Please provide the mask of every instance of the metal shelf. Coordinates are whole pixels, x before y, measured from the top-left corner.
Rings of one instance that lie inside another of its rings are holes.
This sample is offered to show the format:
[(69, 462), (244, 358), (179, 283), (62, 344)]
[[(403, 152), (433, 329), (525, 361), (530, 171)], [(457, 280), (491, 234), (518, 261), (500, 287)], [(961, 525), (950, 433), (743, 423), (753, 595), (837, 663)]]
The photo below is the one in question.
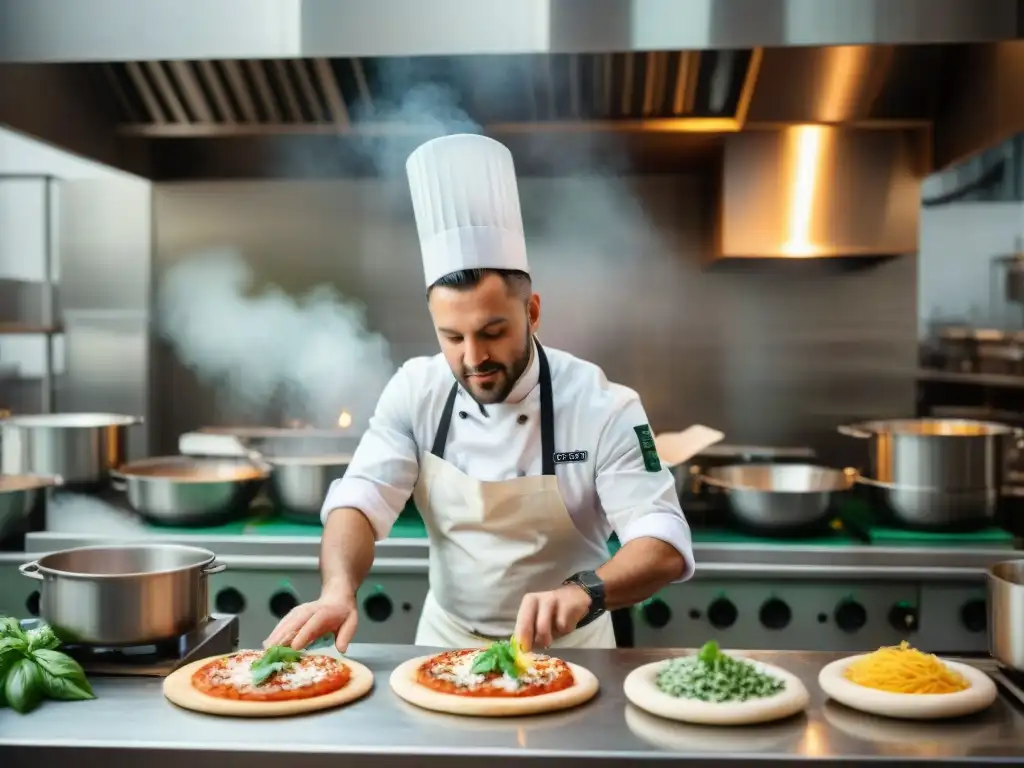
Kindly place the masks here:
[(0, 322), (0, 335), (56, 335), (64, 332), (62, 326), (49, 326), (26, 324)]
[(917, 376), (918, 381), (932, 381), (942, 383), (949, 383), (1008, 389), (1024, 389), (1024, 376), (1000, 374), (972, 373), (960, 373), (929, 369), (918, 369)]
[(0, 322), (0, 336), (25, 335), (40, 336), (44, 338), (46, 363), (43, 381), (42, 412), (53, 412), (55, 405), (55, 361), (54, 336), (62, 332), (61, 324), (55, 316), (56, 288), (54, 277), (54, 267), (56, 260), (56, 237), (54, 215), (54, 185), (56, 178), (46, 174), (0, 174), (0, 182), (38, 182), (42, 189), (44, 217), (44, 231), (43, 268), (45, 276), (42, 304), (42, 321), (38, 323), (20, 322)]

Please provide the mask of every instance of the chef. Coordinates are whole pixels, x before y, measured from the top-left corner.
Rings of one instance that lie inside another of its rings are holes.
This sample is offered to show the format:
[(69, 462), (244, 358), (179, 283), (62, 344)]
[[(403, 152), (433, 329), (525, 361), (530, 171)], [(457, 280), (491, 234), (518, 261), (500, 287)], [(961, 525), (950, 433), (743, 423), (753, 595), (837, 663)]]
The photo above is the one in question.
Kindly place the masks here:
[[(610, 611), (641, 602), (670, 583), (688, 580), (694, 569), (690, 535), (669, 471), (660, 462), (646, 415), (636, 391), (608, 381), (600, 367), (542, 344), (537, 337), (542, 305), (532, 286), (513, 159), (506, 146), (480, 135), (453, 135), (426, 142), (409, 156), (407, 169), (421, 248), (427, 299), (441, 354), (408, 360), (387, 384), (344, 477), (332, 483), (322, 507), (321, 596), (287, 614), (266, 640), (266, 645), (288, 644), (301, 649), (324, 634), (335, 632), (337, 647), (344, 652), (357, 627), (356, 592), (373, 564), (375, 542), (385, 539), (411, 495), (429, 536), (429, 588), (417, 628), (415, 644), (451, 648), (476, 647), (514, 634), (527, 647), (615, 647)], [(607, 542), (614, 531), (622, 547), (610, 558)]]

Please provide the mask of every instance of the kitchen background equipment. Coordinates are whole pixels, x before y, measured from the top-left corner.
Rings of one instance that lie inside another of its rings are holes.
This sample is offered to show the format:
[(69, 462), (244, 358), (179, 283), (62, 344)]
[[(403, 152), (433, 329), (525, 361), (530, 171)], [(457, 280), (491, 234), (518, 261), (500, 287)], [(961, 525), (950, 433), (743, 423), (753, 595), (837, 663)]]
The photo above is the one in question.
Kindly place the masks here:
[(209, 618), (208, 576), (225, 571), (225, 565), (217, 562), (213, 552), (198, 547), (170, 544), (140, 544), (120, 546), (88, 546), (53, 552), (19, 567), (21, 575), (40, 581), (39, 614), (66, 643), (102, 646), (139, 646), (172, 640), (200, 628)]
[(848, 492), (853, 485), (856, 474), (853, 470), (841, 470), (807, 464), (742, 464), (716, 467), (707, 470), (700, 478), (702, 482), (723, 492), (731, 515), (744, 529), (771, 534), (780, 534), (821, 530), (826, 527), (836, 513), (837, 497)]
[(46, 490), (61, 485), (61, 477), (45, 477), (26, 475), (0, 475), (0, 542), (5, 541), (9, 536), (21, 532), (24, 525), (32, 516), (41, 514), (46, 498)]
[(987, 575), (989, 637), (989, 653), (1000, 663), (1019, 673), (1024, 673), (1024, 559), (1014, 559), (993, 564), (988, 570)]
[(999, 488), (1003, 485), (1007, 450), (1014, 446), (1022, 433), (1014, 428), (997, 423), (955, 419), (896, 419), (873, 421), (838, 427), (840, 434), (869, 441), (869, 467), (861, 473), (870, 479), (912, 488), (932, 488), (950, 491), (965, 491)]
[(1000, 522), (999, 517), (1003, 500), (1003, 491), (1001, 487), (961, 491), (936, 488), (921, 488), (892, 483), (883, 483), (861, 476), (856, 479), (874, 501), (874, 506), (890, 522), (901, 527), (929, 531), (966, 531), (979, 530)]
[(30, 474), (63, 477), (65, 486), (84, 489), (102, 487), (108, 483), (110, 471), (121, 465), (126, 459), (129, 428), (142, 423), (142, 419), (133, 416), (98, 413), (64, 413), (11, 416), (0, 422), (0, 471), (6, 474)]
[(115, 487), (123, 487), (130, 506), (139, 514), (156, 523), (174, 525), (213, 525), (244, 517), (270, 474), (271, 468), (258, 459), (198, 458), (183, 456), (169, 456), (152, 458), (128, 464), (111, 473)]
[(351, 455), (320, 455), (267, 458), (272, 468), (267, 489), (270, 500), (276, 510), (289, 519), (319, 525), (321, 509), (331, 483), (343, 476), (351, 461)]
[(714, 487), (701, 483), (701, 475), (711, 468), (727, 465), (769, 463), (812, 463), (817, 456), (812, 448), (794, 448), (736, 445), (718, 443), (703, 450), (688, 461), (670, 468), (675, 480), (681, 504), (691, 527), (705, 528), (724, 525), (727, 513), (724, 496)]
[[(143, 646), (111, 647), (65, 644), (60, 649), (80, 663), (87, 675), (165, 677), (178, 668), (194, 661), (232, 652), (239, 648), (238, 636), (239, 618), (233, 615), (212, 616), (198, 628), (181, 636), (158, 644)], [(27, 619), (20, 622), (22, 629), (28, 631), (44, 623), (37, 619)]]

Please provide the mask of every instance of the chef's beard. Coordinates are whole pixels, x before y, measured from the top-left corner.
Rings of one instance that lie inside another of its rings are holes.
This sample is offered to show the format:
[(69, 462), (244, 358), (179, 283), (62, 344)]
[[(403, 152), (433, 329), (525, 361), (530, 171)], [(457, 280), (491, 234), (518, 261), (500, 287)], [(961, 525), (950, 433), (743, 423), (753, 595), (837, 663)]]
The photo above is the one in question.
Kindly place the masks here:
[[(527, 332), (522, 353), (508, 366), (490, 360), (475, 368), (462, 367), (461, 383), (474, 400), (481, 405), (497, 404), (505, 401), (530, 364), (532, 351), (532, 335)], [(491, 381), (479, 382), (472, 378), (472, 374), (487, 374), (493, 372), (499, 373)]]

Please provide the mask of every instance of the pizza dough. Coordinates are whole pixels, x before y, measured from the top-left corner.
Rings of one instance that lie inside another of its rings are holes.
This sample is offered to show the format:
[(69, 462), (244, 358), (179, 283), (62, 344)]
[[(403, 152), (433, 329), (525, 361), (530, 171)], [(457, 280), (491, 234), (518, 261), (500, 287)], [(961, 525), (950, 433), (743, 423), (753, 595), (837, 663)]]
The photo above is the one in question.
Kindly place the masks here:
[(594, 697), (600, 687), (597, 678), (589, 670), (569, 662), (565, 662), (572, 672), (575, 681), (571, 687), (553, 692), (530, 696), (515, 697), (481, 696), (462, 696), (440, 692), (421, 685), (417, 680), (418, 668), (425, 662), (439, 655), (437, 653), (411, 659), (398, 666), (390, 675), (390, 685), (395, 694), (404, 700), (424, 709), (456, 715), (488, 717), (504, 717), (537, 714), (568, 709), (582, 704)]
[(180, 707), (205, 714), (241, 717), (278, 717), (296, 715), (341, 706), (364, 696), (373, 687), (373, 673), (365, 666), (349, 659), (332, 656), (349, 667), (351, 677), (344, 687), (326, 695), (291, 701), (239, 701), (210, 696), (194, 688), (191, 681), (193, 674), (211, 661), (236, 655), (237, 652), (211, 657), (194, 662), (176, 670), (163, 681), (163, 693), (168, 700)]
[(866, 713), (895, 718), (921, 720), (957, 717), (975, 713), (990, 706), (997, 698), (997, 687), (987, 674), (964, 664), (942, 660), (949, 669), (962, 675), (970, 685), (964, 691), (940, 694), (914, 694), (892, 693), (859, 685), (844, 678), (844, 672), (849, 665), (862, 658), (867, 654), (838, 660), (825, 666), (819, 673), (818, 684), (829, 697), (842, 704)]
[(730, 702), (708, 702), (671, 696), (659, 690), (656, 684), (657, 675), (670, 660), (664, 660), (641, 666), (629, 674), (624, 683), (624, 692), (628, 700), (641, 709), (663, 718), (701, 725), (744, 725), (764, 723), (786, 718), (804, 710), (809, 702), (809, 694), (801, 680), (784, 669), (753, 660), (746, 660), (763, 673), (772, 676), (785, 683), (785, 688), (777, 694), (764, 698)]

